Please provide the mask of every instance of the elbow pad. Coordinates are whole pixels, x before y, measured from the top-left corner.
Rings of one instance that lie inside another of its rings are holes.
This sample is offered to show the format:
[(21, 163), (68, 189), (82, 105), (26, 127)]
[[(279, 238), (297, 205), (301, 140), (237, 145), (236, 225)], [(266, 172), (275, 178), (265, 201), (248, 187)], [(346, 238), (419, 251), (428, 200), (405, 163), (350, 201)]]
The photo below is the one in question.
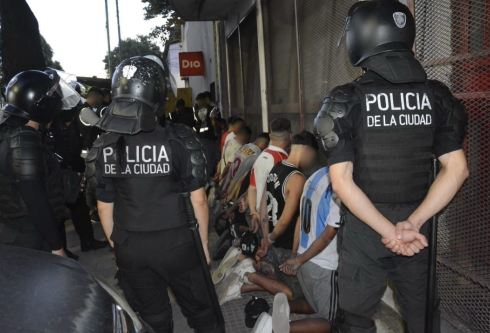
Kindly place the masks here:
[(314, 121), (314, 131), (325, 152), (329, 152), (336, 147), (342, 144), (346, 139), (350, 139), (352, 122), (349, 119), (353, 109), (360, 106), (360, 100), (356, 93), (355, 87), (352, 83), (347, 85), (336, 87), (331, 92), (323, 101), (321, 108)]
[(172, 125), (175, 135), (180, 142), (189, 153), (190, 157), (187, 168), (194, 179), (196, 179), (203, 187), (207, 180), (206, 164), (206, 160), (205, 156), (203, 152), (202, 146), (194, 131), (190, 128), (184, 125), (180, 124), (174, 124)]
[(39, 133), (35, 130), (25, 126), (22, 126), (14, 131), (11, 135), (9, 141), (9, 147), (11, 151), (11, 165), (14, 177), (17, 179), (22, 181), (40, 179), (44, 178), (45, 174), (45, 168), (44, 149), (41, 143), (41, 139)]

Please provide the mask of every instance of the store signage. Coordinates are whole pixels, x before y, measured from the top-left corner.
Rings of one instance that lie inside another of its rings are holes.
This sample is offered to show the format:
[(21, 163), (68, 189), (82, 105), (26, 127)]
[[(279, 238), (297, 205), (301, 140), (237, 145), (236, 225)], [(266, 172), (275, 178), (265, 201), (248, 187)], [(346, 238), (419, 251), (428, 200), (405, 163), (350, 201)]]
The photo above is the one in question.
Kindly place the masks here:
[(179, 57), (180, 77), (198, 76), (202, 76), (205, 74), (204, 70), (204, 57), (202, 52), (179, 52)]

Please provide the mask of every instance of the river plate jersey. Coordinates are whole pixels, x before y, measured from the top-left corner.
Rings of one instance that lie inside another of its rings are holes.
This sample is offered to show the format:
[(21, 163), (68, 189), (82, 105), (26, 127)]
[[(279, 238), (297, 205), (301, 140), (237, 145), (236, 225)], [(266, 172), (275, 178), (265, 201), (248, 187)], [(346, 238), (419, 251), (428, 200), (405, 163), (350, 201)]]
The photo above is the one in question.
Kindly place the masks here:
[[(300, 227), (300, 238), (298, 254), (304, 253), (323, 232), (329, 225), (338, 229), (340, 221), (340, 208), (338, 203), (334, 200), (332, 188), (328, 172), (329, 168), (325, 167), (315, 172), (305, 183), (303, 193), (301, 198), (300, 213), (301, 222)], [(337, 241), (337, 237), (335, 237), (326, 248), (310, 260), (325, 269), (336, 270), (338, 264)]]
[(250, 185), (256, 187), (257, 195), (256, 208), (258, 212), (260, 208), (261, 199), (264, 193), (266, 185), (267, 177), (272, 168), (280, 162), (288, 157), (287, 152), (280, 148), (272, 145), (270, 145), (263, 151), (262, 151), (254, 163), (251, 173), (250, 180)]

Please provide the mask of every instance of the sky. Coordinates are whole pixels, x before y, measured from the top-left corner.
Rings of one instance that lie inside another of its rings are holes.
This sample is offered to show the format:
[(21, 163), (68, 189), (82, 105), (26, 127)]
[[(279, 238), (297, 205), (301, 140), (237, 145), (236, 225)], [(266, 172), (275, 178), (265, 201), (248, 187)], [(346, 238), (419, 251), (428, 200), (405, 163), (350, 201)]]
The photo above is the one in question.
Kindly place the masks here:
[[(105, 12), (105, 0), (26, 0), (37, 19), (41, 33), (53, 49), (54, 53), (53, 59), (59, 61), (66, 72), (80, 76), (91, 76), (106, 77), (103, 60), (107, 52), (107, 42)], [(149, 21), (144, 21), (144, 5), (141, 0), (119, 0), (119, 8), (122, 39), (148, 34), (155, 26), (163, 24), (164, 20), (160, 17)], [(117, 46), (118, 39), (115, 0), (108, 0), (111, 41), (111, 49)]]

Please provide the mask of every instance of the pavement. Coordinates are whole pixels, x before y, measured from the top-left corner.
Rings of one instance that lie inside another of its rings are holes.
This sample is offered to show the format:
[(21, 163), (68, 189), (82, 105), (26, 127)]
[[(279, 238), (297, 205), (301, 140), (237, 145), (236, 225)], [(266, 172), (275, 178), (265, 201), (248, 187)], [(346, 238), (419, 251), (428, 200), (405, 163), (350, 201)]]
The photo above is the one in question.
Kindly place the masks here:
[[(78, 238), (72, 225), (67, 222), (67, 235), (68, 247), (71, 251), (79, 256), (79, 262), (83, 266), (98, 279), (103, 281), (122, 294), (114, 278), (116, 271), (116, 266), (114, 256), (114, 252), (108, 248), (81, 253)], [(245, 326), (244, 307), (253, 294), (265, 298), (269, 303), (271, 310), (273, 297), (265, 293), (244, 294), (241, 299), (228, 302), (222, 306), (222, 310), (226, 325), (226, 332), (241, 333), (246, 333), (251, 331)], [(378, 333), (399, 333), (403, 332), (401, 320), (399, 315), (393, 308), (382, 302), (375, 316)], [(174, 321), (174, 332), (181, 333), (193, 332), (187, 324), (186, 320), (175, 301), (171, 296)], [(441, 329), (442, 333), (471, 333), (465, 330), (458, 330), (447, 321), (443, 319), (441, 322)], [(94, 229), (96, 238), (100, 239), (104, 238), (100, 224), (94, 224)], [(216, 238), (216, 234), (210, 234), (211, 245)], [(297, 319), (302, 317), (292, 315), (291, 320)]]

